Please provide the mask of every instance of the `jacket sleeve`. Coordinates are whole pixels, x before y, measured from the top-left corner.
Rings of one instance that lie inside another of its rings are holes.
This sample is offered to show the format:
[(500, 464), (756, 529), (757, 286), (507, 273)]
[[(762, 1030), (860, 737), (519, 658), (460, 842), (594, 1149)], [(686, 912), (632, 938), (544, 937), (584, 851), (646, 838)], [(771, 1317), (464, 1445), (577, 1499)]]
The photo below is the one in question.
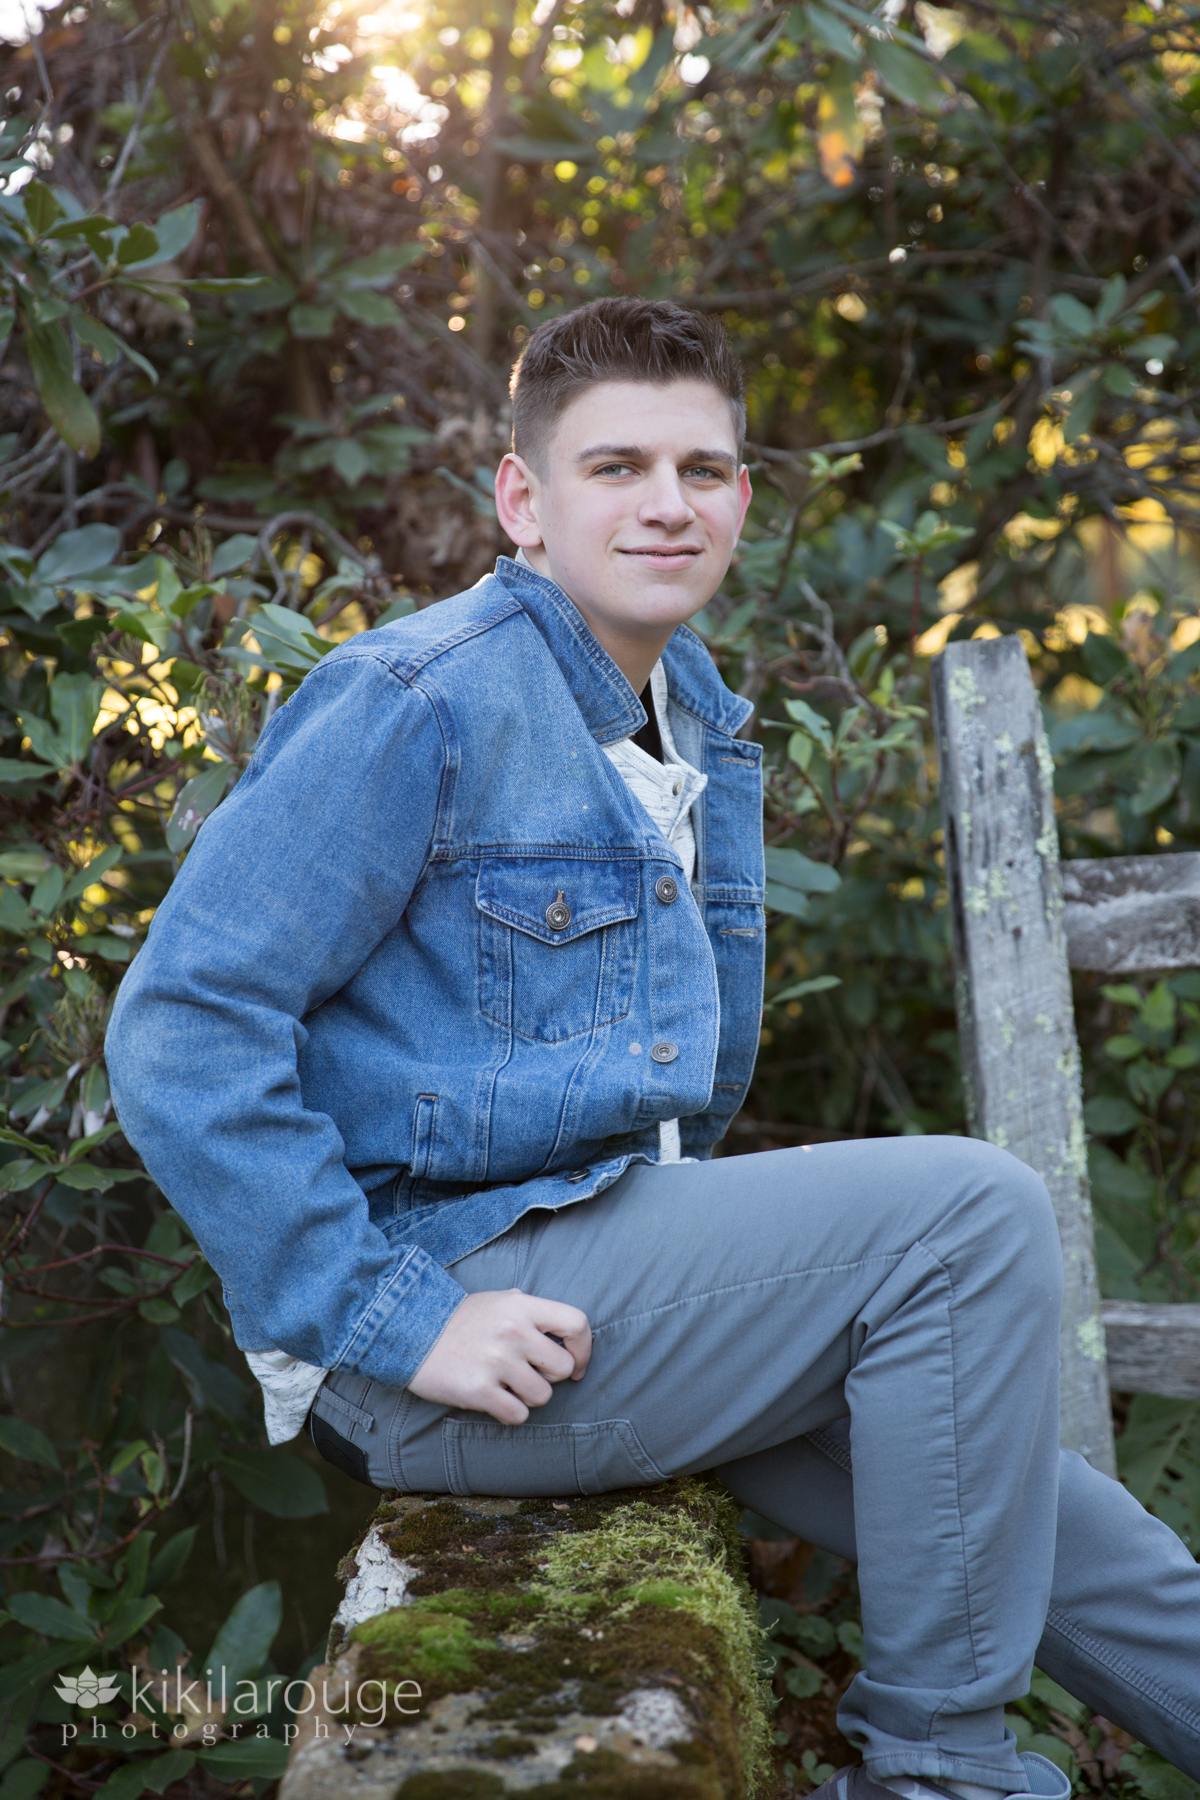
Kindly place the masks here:
[(223, 1282), (243, 1349), (278, 1348), (315, 1365), (349, 1367), (392, 1387), (405, 1385), (434, 1343), (465, 1293), (422, 1249), (390, 1243), (369, 1218), (366, 1196), (345, 1167), (342, 1138), (332, 1118), (305, 1107), (296, 1066), (306, 1015), (345, 984), (402, 915), (424, 868), (434, 832), (447, 753), (429, 700), (398, 677), (380, 656), (360, 650), (320, 665), (271, 722), (242, 781), (201, 830), (120, 989), (105, 1047), (118, 1118), (151, 1175), (188, 1223)]

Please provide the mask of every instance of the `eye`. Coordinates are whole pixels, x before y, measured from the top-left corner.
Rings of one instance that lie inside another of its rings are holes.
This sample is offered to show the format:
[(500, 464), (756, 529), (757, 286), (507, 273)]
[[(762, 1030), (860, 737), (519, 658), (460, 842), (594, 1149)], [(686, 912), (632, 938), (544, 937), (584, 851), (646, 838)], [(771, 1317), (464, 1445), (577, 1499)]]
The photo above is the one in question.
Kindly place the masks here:
[(613, 475), (621, 475), (632, 472), (632, 464), (617, 462), (613, 462), (597, 467), (592, 473), (600, 476)]
[(707, 480), (720, 481), (724, 479), (723, 471), (715, 468), (703, 465), (696, 465), (683, 470), (682, 474), (688, 478), (693, 479), (698, 477)]

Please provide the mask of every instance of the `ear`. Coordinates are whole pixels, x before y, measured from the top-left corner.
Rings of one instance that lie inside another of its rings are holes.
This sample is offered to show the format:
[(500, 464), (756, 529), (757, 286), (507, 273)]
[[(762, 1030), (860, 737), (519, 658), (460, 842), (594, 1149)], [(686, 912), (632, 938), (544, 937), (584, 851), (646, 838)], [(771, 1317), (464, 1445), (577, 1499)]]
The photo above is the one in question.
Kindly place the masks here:
[(740, 537), (752, 495), (752, 488), (749, 472), (746, 465), (741, 465), (738, 477), (738, 486), (739, 506), (737, 524), (737, 537)]
[(495, 500), (499, 522), (512, 542), (526, 550), (542, 545), (542, 532), (537, 517), (537, 505), (539, 485), (536, 473), (524, 459), (513, 452), (505, 456), (498, 468), (495, 486)]

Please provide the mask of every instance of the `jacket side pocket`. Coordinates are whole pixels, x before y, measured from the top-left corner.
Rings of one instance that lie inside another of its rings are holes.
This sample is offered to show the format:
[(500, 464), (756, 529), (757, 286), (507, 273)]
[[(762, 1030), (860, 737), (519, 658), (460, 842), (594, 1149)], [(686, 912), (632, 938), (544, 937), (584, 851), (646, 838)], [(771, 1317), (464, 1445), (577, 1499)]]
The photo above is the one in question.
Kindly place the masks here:
[(432, 1162), (435, 1136), (437, 1101), (437, 1095), (419, 1095), (414, 1111), (412, 1149), (410, 1166), (413, 1177), (422, 1177), (428, 1175)]

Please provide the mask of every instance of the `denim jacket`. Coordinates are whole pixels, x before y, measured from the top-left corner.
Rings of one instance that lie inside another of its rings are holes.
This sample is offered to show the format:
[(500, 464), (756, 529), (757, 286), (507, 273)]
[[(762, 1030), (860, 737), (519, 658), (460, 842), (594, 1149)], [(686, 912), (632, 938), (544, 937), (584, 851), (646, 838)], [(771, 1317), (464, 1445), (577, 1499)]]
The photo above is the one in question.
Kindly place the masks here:
[(760, 748), (735, 739), (750, 706), (727, 691), (698, 637), (681, 625), (663, 654), (678, 752), (709, 777), (695, 810), (697, 870), (689, 892), (674, 854), (601, 750), (645, 723), (639, 698), (563, 592), (550, 580), (504, 557), (473, 589), (334, 649), (271, 720), (239, 785), (203, 827), (118, 992), (106, 1048), (120, 1124), (222, 1278), (237, 1342), (402, 1386), (416, 1371), (464, 1294), (445, 1266), (508, 1230), (526, 1211), (587, 1201), (637, 1160), (657, 1159), (659, 1121), (679, 1117), (683, 1154), (706, 1158), (744, 1098), (756, 1054), (764, 966)]

